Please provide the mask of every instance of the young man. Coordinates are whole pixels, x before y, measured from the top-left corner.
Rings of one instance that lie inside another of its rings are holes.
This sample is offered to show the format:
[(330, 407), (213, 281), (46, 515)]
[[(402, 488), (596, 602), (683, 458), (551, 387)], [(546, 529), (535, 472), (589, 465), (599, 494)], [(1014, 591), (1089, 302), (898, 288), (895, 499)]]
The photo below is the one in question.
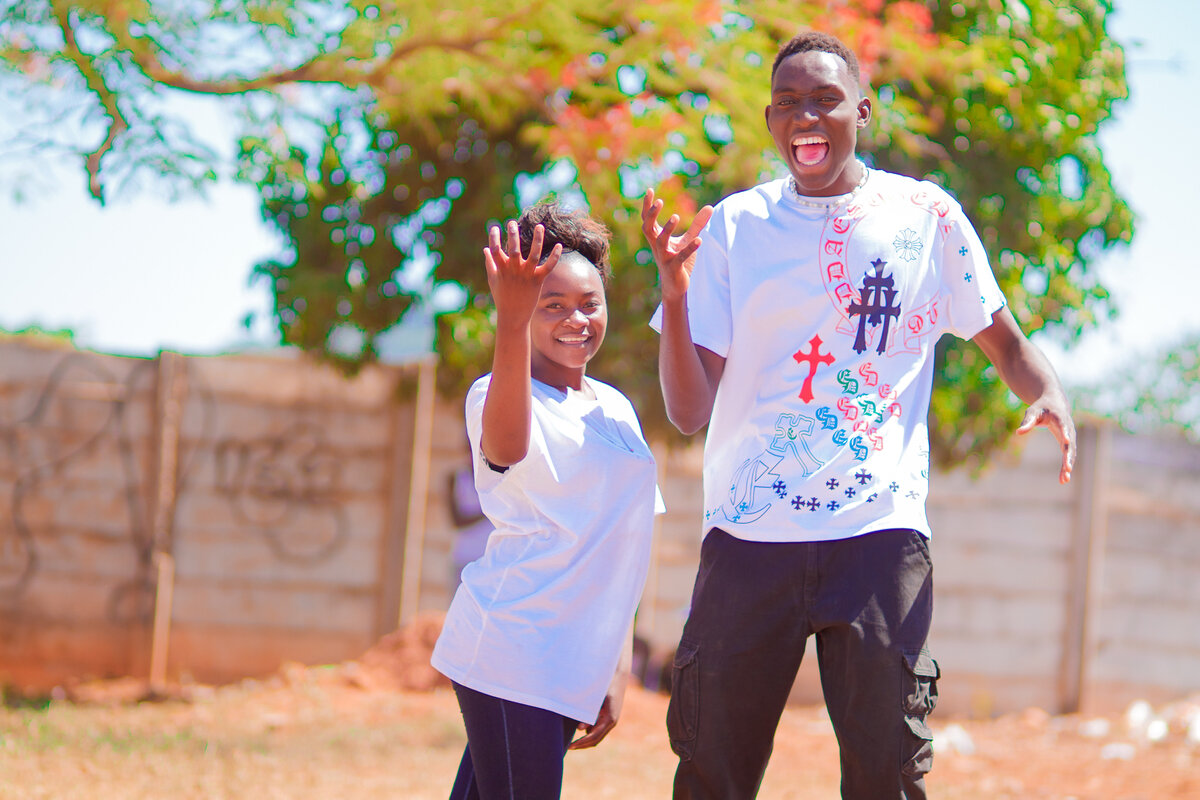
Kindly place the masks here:
[(1010, 388), (1029, 406), (1018, 433), (1045, 425), (1062, 445), (1061, 483), (1069, 479), (1075, 455), (1075, 432), (1062, 386), (1043, 354), (1020, 332), (991, 273), (982, 245), (958, 203), (936, 185), (868, 168), (855, 157), (857, 132), (870, 122), (871, 103), (861, 95), (856, 57), (838, 39), (808, 32), (783, 45), (774, 63), (766, 125), (790, 173), (702, 209), (687, 232), (677, 237), (678, 216), (659, 224), (662, 203), (649, 191), (642, 206), (643, 229), (661, 274), (662, 304), (652, 323), (660, 332), (660, 377), (669, 417), (683, 433), (708, 425), (704, 462), (705, 535), (691, 609), (676, 655), (668, 722), (672, 745), (680, 760), (675, 779), (676, 798), (750, 798), (756, 794), (771, 752), (773, 736), (810, 634), (815, 636), (825, 699), (841, 749), (843, 799), (921, 798), (932, 755), (925, 717), (936, 701), (937, 665), (926, 648), (932, 593), (925, 498), (928, 490), (928, 414), (935, 342), (945, 331), (977, 342)]

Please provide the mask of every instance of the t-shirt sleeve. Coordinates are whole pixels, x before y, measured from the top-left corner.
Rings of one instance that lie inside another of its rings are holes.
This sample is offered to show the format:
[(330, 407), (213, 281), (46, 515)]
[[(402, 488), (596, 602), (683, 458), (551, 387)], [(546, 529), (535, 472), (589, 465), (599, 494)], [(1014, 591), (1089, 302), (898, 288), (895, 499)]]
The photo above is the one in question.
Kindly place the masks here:
[(992, 315), (1007, 303), (995, 279), (984, 247), (973, 226), (958, 203), (950, 199), (950, 211), (943, 220), (941, 231), (943, 296), (947, 298), (945, 313), (945, 329), (959, 338), (969, 339), (992, 324)]
[[(635, 408), (627, 397), (614, 387), (601, 384), (607, 396), (606, 401), (606, 408), (619, 420), (624, 420), (632, 433), (646, 450), (652, 454), (652, 449), (646, 439)], [(666, 514), (667, 508), (660, 487), (655, 483), (655, 514)]]
[[(687, 295), (689, 321), (693, 342), (723, 357), (727, 355), (731, 341), (732, 327), (727, 243), (728, 224), (719, 206), (700, 236), (702, 243), (697, 255)], [(649, 324), (660, 333), (662, 328), (662, 307), (660, 303)]]
[(468, 438), (471, 452), (475, 487), (477, 492), (481, 494), (496, 487), (507, 473), (492, 469), (484, 457), (481, 446), (483, 409), (490, 380), (490, 374), (477, 380), (470, 388), (467, 393), (464, 412)]

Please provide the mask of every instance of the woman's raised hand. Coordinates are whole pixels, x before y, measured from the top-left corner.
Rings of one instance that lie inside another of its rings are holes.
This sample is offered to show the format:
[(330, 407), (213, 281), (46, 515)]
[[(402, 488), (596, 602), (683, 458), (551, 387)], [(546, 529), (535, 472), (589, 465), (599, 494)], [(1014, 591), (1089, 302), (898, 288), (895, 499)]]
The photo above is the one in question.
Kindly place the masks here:
[(502, 246), (499, 226), (493, 226), (489, 231), (489, 246), (483, 250), (488, 283), (500, 319), (522, 324), (529, 321), (537, 304), (544, 279), (555, 267), (562, 253), (562, 244), (556, 244), (546, 260), (539, 264), (544, 240), (544, 227), (538, 224), (534, 230), (528, 257), (522, 256), (517, 222), (511, 219), (507, 224), (507, 242)]

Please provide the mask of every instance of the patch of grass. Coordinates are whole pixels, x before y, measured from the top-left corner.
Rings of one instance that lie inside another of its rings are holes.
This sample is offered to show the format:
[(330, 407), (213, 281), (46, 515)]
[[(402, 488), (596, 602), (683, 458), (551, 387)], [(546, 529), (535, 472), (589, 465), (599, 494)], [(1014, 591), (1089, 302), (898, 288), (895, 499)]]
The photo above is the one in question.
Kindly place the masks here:
[(50, 695), (22, 693), (13, 687), (5, 684), (0, 684), (0, 706), (10, 709), (44, 711), (49, 707), (52, 699)]

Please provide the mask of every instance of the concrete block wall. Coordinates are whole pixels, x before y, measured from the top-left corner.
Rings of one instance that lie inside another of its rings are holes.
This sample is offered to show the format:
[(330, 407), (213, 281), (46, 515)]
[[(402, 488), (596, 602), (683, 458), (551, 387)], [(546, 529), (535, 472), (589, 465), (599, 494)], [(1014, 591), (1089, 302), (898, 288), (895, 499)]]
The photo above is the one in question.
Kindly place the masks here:
[[(401, 565), (387, 555), (387, 542), (405, 536), (397, 514), (393, 450), (411, 439), (413, 404), (396, 401), (401, 370), (369, 369), (352, 380), (296, 357), (250, 356), (175, 359), (179, 414), (173, 433), (163, 423), (163, 362), (43, 348), (0, 343), (0, 681), (42, 685), (80, 678), (147, 673), (151, 655), (151, 622), (163, 577), (156, 554), (169, 553), (173, 566), (167, 675), (217, 681), (273, 672), (284, 661), (324, 662), (356, 657), (396, 624), (396, 610), (386, 608), (384, 587), (396, 583)], [(174, 435), (172, 469), (163, 469), (164, 437)]]
[(1060, 457), (1057, 442), (1047, 433), (1037, 432), (976, 477), (962, 471), (933, 474), (928, 509), (933, 535), (931, 545), (934, 567), (935, 607), (930, 647), (942, 671), (940, 702), (944, 710), (987, 715), (995, 711), (1034, 706), (1055, 710), (1059, 707), (1058, 678), (1062, 668), (1062, 645), (1068, 629), (1067, 617), (1073, 511), (1077, 487), (1058, 484)]
[(395, 613), (382, 606), (384, 584), (397, 578), (398, 568), (386, 558), (388, 540), (405, 534), (394, 526), (394, 503), (392, 464), (400, 428), (413, 426), (411, 404), (397, 402), (397, 370), (368, 369), (351, 380), (300, 358), (223, 357), (187, 360), (187, 410), (181, 432), (182, 473), (172, 541), (176, 567), (171, 639), (171, 670), (197, 672), (202, 676), (271, 673), (282, 661), (325, 662), (355, 658), (395, 624)]
[[(332, 662), (355, 657), (413, 612), (445, 609), (456, 585), (449, 478), (469, 462), (460, 401), (439, 400), (425, 417), (411, 391), (417, 371), (378, 367), (349, 380), (300, 358), (285, 355), (133, 359), (0, 342), (0, 682), (45, 685), (78, 678), (146, 674), (155, 642), (150, 631), (168, 554), (174, 567), (166, 676), (220, 681), (273, 672), (283, 661)], [(933, 473), (929, 511), (934, 531), (935, 615), (931, 646), (943, 669), (941, 709), (985, 715), (1037, 706), (1053, 711), (1123, 706), (1136, 697), (1160, 701), (1200, 690), (1200, 447), (1181, 441), (1156, 441), (1085, 427), (1076, 478), (1067, 488), (1057, 485), (1058, 449), (1051, 436), (1039, 431), (981, 474)], [(668, 659), (682, 630), (700, 552), (701, 443), (656, 451), (667, 513), (657, 519), (651, 569), (636, 622), (655, 659)], [(812, 651), (792, 695), (810, 703), (821, 696)]]
[(5, 664), (5, 679), (20, 685), (43, 671), (60, 680), (83, 668), (111, 673), (125, 669), (135, 641), (128, 622), (140, 613), (143, 597), (139, 577), (147, 566), (145, 497), (152, 455), (151, 429), (128, 410), (153, 404), (153, 365), (150, 361), (74, 353), (63, 349), (21, 347), (0, 343), (0, 617), (0, 663)]
[(1091, 670), (1095, 694), (1125, 697), (1136, 695), (1155, 701), (1165, 701), (1200, 688), (1200, 536), (1200, 448), (1176, 439), (1156, 439), (1113, 433), (1112, 456), (1103, 500), (1108, 510), (1098, 619)]

